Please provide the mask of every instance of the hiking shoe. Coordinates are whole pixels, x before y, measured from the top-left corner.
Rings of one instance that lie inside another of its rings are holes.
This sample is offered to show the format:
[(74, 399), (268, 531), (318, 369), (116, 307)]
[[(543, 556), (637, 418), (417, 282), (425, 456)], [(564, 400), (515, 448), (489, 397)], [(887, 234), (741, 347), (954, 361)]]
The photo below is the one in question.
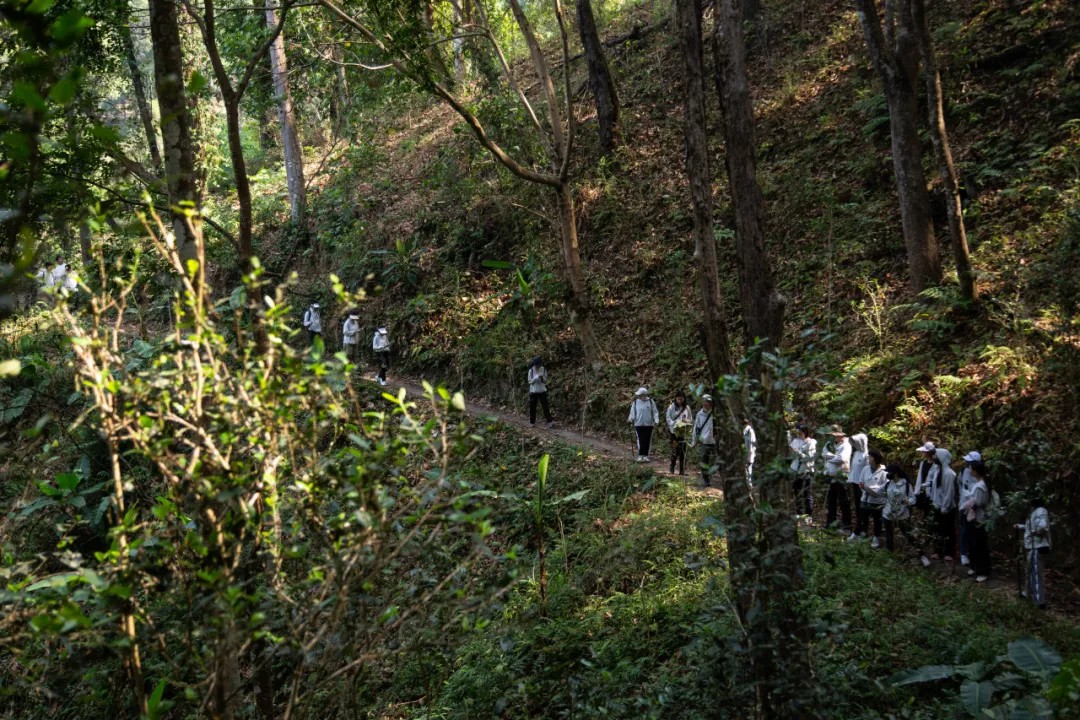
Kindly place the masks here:
[(982, 583), (987, 581), (989, 577), (984, 575), (980, 575), (975, 578), (976, 583)]
[(552, 429), (556, 426), (555, 425), (554, 421), (548, 421), (546, 425), (547, 430), (548, 429)]
[(969, 559), (967, 555), (961, 555), (960, 560), (961, 565), (964, 566), (968, 566), (970, 563)]
[(645, 463), (651, 462), (651, 458), (649, 456), (645, 456), (643, 459), (643, 462), (647, 462)]
[(974, 570), (973, 569), (969, 569), (967, 572), (968, 577), (969, 576), (973, 576), (976, 574)]
[(878, 538), (875, 536), (872, 540), (870, 546), (871, 548), (876, 549), (880, 547), (880, 543)]
[(928, 567), (932, 564), (931, 563), (928, 557), (924, 555), (920, 557), (920, 561), (924, 568)]
[(852, 542), (857, 540), (858, 539), (858, 535), (856, 533), (852, 532), (847, 538), (847, 542)]

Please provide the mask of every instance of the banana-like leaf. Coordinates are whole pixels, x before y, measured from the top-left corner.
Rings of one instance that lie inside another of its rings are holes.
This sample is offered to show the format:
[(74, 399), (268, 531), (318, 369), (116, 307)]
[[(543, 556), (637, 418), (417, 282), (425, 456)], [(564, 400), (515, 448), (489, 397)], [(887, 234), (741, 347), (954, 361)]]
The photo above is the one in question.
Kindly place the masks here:
[(1052, 720), (1053, 716), (1053, 711), (1048, 701), (1040, 696), (1028, 695), (1018, 700), (1013, 706), (1009, 716), (1009, 720)]
[(983, 709), (989, 708), (994, 690), (994, 684), (990, 681), (980, 681), (966, 680), (961, 684), (960, 691), (961, 702), (966, 711), (974, 717), (983, 717)]
[(1008, 658), (1021, 670), (1028, 673), (1044, 676), (1056, 674), (1060, 669), (1062, 662), (1061, 656), (1050, 646), (1044, 642), (1034, 637), (1024, 637), (1008, 644)]
[(889, 678), (888, 684), (896, 686), (936, 681), (952, 677), (956, 671), (953, 665), (928, 665), (919, 668), (900, 671)]

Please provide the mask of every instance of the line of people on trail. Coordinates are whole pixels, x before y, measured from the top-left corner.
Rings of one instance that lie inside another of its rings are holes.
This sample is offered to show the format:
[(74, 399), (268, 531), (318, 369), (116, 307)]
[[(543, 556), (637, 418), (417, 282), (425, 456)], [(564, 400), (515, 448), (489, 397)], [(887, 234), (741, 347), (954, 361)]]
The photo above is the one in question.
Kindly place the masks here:
[[(390, 368), (391, 344), (387, 327), (383, 325), (376, 328), (372, 337), (372, 350), (374, 364), (377, 369), (376, 379), (382, 387), (387, 385), (387, 374)], [(350, 362), (359, 363), (361, 359), (360, 342), (363, 333), (359, 314), (349, 313), (342, 325), (342, 346)], [(302, 323), (309, 335), (309, 340), (313, 345), (317, 337), (322, 338), (323, 327), (321, 307), (316, 301), (305, 310)]]

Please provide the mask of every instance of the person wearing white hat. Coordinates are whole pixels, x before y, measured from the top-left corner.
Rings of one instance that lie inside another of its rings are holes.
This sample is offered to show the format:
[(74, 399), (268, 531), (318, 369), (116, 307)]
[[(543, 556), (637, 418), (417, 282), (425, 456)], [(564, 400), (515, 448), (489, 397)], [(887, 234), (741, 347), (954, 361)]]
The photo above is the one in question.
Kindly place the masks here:
[(698, 412), (695, 417), (690, 443), (690, 447), (695, 447), (699, 442), (702, 446), (700, 464), (703, 483), (705, 487), (711, 487), (711, 474), (717, 458), (716, 448), (715, 421), (713, 414), (713, 401), (711, 395), (705, 394), (702, 398), (702, 407)]
[[(934, 461), (936, 457), (936, 445), (929, 440), (915, 450), (921, 457), (917, 472), (914, 491), (915, 501), (915, 507), (918, 516), (915, 523), (920, 539), (924, 539), (930, 534), (931, 520), (933, 513), (932, 503), (928, 491), (929, 487), (928, 478), (930, 471), (934, 466)], [(927, 568), (930, 564), (930, 560), (924, 550), (920, 558), (922, 565)]]
[(358, 360), (360, 328), (358, 314), (349, 314), (343, 325), (342, 332), (343, 343), (347, 357), (354, 363)]
[[(970, 451), (963, 458), (964, 466), (957, 478), (959, 501), (959, 506), (963, 506), (970, 498), (975, 482), (971, 469), (971, 464), (975, 462), (982, 462), (981, 454), (977, 451)], [(966, 513), (959, 513), (959, 533), (960, 559), (961, 565), (966, 566), (970, 564), (971, 551)]]
[(373, 337), (372, 347), (378, 369), (378, 380), (381, 385), (386, 386), (386, 375), (390, 366), (390, 352), (391, 344), (388, 335), (388, 329), (384, 326), (378, 327)]
[(637, 436), (637, 462), (650, 462), (650, 446), (653, 429), (659, 422), (659, 413), (657, 405), (650, 396), (647, 387), (641, 386), (634, 394), (634, 399), (631, 404), (628, 421), (634, 428)]
[(795, 435), (789, 445), (794, 457), (789, 468), (795, 475), (793, 486), (793, 491), (795, 510), (797, 514), (804, 515), (812, 522), (814, 500), (813, 493), (813, 480), (817, 451), (817, 442), (811, 435), (809, 426), (804, 423), (798, 423), (795, 428)]
[(315, 302), (310, 304), (304, 314), (303, 321), (303, 325), (309, 334), (309, 339), (313, 344), (317, 337), (321, 337), (322, 329), (321, 312), (319, 303)]
[(829, 481), (829, 485), (826, 498), (826, 527), (833, 527), (836, 522), (838, 506), (840, 511), (841, 528), (850, 532), (852, 527), (850, 499), (847, 483), (852, 454), (852, 447), (843, 429), (839, 425), (833, 424), (829, 433), (833, 440), (831, 447), (827, 447), (823, 450), (824, 472)]

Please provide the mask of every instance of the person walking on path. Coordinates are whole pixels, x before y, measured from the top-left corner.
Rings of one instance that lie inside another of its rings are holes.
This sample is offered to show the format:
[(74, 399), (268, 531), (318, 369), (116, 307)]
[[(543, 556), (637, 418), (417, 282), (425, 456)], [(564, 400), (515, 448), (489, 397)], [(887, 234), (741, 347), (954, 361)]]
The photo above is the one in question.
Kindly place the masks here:
[[(928, 480), (930, 471), (934, 466), (934, 461), (936, 457), (936, 445), (931, 441), (927, 441), (915, 451), (921, 456), (917, 471), (914, 490), (915, 496), (915, 531), (925, 549), (927, 538), (932, 534), (933, 518), (933, 508), (928, 490), (929, 486)], [(931, 562), (924, 552), (920, 559), (923, 566), (928, 568)]]
[(789, 447), (794, 456), (789, 469), (796, 475), (793, 484), (793, 494), (796, 514), (805, 515), (812, 524), (813, 504), (812, 483), (817, 451), (817, 444), (815, 439), (810, 436), (809, 427), (801, 422), (795, 429), (795, 436), (791, 441)]
[(317, 303), (311, 303), (305, 312), (303, 318), (303, 325), (309, 334), (309, 340), (313, 345), (316, 338), (321, 338), (322, 332), (322, 323), (320, 305)]
[(702, 447), (700, 457), (700, 467), (704, 487), (711, 487), (711, 475), (717, 459), (715, 428), (715, 420), (713, 412), (713, 401), (711, 395), (706, 394), (702, 396), (703, 406), (696, 415), (691, 436), (690, 446), (695, 447), (699, 442)]
[(757, 446), (756, 435), (749, 418), (743, 417), (743, 443), (746, 478), (748, 484), (752, 489), (753, 485), (753, 467), (756, 457), (756, 450)]
[(887, 484), (884, 491), (885, 501), (882, 510), (882, 517), (884, 525), (886, 549), (891, 553), (894, 549), (894, 538), (895, 532), (898, 528), (906, 539), (909, 550), (916, 549), (916, 543), (911, 533), (910, 526), (911, 507), (914, 503), (914, 492), (910, 480), (899, 465), (893, 464), (886, 467)]
[(527, 377), (529, 386), (529, 403), (530, 425), (535, 425), (537, 416), (537, 409), (538, 403), (542, 406), (548, 429), (553, 426), (553, 420), (550, 409), (547, 386), (548, 378), (548, 373), (542, 362), (541, 356), (533, 357), (530, 363)]
[(952, 457), (950, 452), (943, 448), (936, 448), (934, 461), (928, 475), (928, 492), (933, 510), (935, 545), (931, 560), (941, 558), (951, 563), (955, 551), (956, 505), (956, 492), (955, 473), (950, 466)]
[(824, 472), (829, 482), (826, 500), (827, 512), (826, 527), (833, 527), (837, 519), (837, 506), (839, 505), (842, 528), (848, 531), (852, 528), (851, 513), (847, 484), (852, 454), (852, 447), (841, 427), (833, 424), (829, 433), (833, 439), (831, 450), (828, 446), (823, 450)]
[[(970, 451), (963, 458), (965, 465), (957, 477), (958, 493), (958, 505), (962, 506), (969, 499), (974, 482), (970, 468), (972, 462), (982, 462), (981, 454), (977, 451)], [(959, 513), (959, 543), (960, 561), (962, 566), (968, 566), (970, 562), (969, 526), (965, 513)]]
[(384, 326), (380, 326), (376, 331), (373, 337), (372, 347), (378, 370), (378, 374), (377, 378), (380, 384), (384, 386), (387, 384), (386, 379), (387, 373), (390, 367), (390, 356), (391, 344), (388, 335), (388, 329)]
[(877, 549), (880, 545), (884, 508), (887, 501), (886, 489), (888, 484), (887, 472), (884, 465), (884, 456), (878, 449), (871, 449), (868, 454), (868, 463), (863, 469), (860, 485), (862, 489), (860, 521), (856, 529), (848, 539), (852, 540), (865, 535), (872, 520), (873, 526), (873, 536), (871, 547)]
[(355, 314), (349, 314), (342, 327), (342, 340), (346, 355), (350, 362), (355, 364), (359, 358), (359, 340), (360, 334), (359, 315)]
[(1051, 546), (1049, 515), (1042, 497), (1038, 497), (1032, 501), (1030, 513), (1025, 523), (1017, 524), (1015, 528), (1024, 530), (1023, 543), (1027, 568), (1026, 589), (1022, 594), (1036, 604), (1039, 609), (1045, 609), (1047, 601), (1046, 595), (1044, 565), (1044, 556), (1050, 552)]
[(681, 477), (685, 475), (685, 462), (688, 439), (693, 423), (693, 417), (684, 392), (678, 391), (666, 412), (666, 423), (670, 438), (671, 448), (670, 473), (674, 474), (677, 463)]
[(976, 582), (984, 582), (988, 579), (991, 569), (991, 557), (986, 523), (989, 517), (991, 495), (986, 468), (984, 462), (978, 461), (971, 464), (972, 473), (975, 481), (969, 498), (960, 509), (965, 514), (969, 524), (969, 537), (971, 568), (968, 572), (968, 576), (975, 576)]
[(656, 404), (650, 396), (647, 388), (643, 385), (635, 393), (630, 409), (628, 420), (635, 430), (637, 438), (637, 462), (650, 462), (650, 447), (654, 427), (659, 423), (659, 412)]
[[(863, 493), (861, 482), (863, 469), (868, 466), (868, 438), (866, 434), (858, 433), (850, 437), (852, 452), (847, 480), (848, 491), (851, 497), (851, 503), (855, 516), (856, 526), (864, 521), (859, 517), (862, 510), (862, 501)], [(849, 527), (841, 530), (850, 530)]]

